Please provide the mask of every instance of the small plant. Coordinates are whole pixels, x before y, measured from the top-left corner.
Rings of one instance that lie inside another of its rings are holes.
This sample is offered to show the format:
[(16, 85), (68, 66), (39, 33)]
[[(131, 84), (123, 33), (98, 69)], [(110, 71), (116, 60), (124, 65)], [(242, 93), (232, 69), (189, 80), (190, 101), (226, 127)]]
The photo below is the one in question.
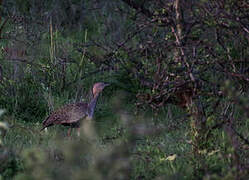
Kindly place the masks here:
[[(8, 124), (5, 122), (0, 121), (0, 179), (2, 178), (6, 179), (10, 179), (14, 177), (15, 174), (21, 170), (21, 166), (20, 162), (14, 152), (10, 150), (4, 145), (4, 138), (9, 128)], [(0, 115), (1, 117), (3, 113), (5, 111), (0, 109)]]

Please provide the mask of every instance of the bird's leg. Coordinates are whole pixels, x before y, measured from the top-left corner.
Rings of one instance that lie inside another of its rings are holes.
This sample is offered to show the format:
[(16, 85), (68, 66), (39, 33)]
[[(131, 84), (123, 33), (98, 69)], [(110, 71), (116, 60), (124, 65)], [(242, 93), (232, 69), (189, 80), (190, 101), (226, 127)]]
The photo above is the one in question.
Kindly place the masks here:
[(71, 131), (71, 126), (68, 130), (68, 134), (67, 132), (68, 137), (70, 137)]
[(79, 138), (80, 134), (80, 128), (77, 128), (77, 135)]

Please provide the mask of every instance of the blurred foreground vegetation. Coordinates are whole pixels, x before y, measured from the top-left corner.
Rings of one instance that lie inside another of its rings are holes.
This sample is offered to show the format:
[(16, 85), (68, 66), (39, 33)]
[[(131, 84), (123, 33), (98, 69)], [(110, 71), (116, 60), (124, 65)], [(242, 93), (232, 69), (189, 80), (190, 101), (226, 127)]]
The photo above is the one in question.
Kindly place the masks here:
[[(247, 2), (243, 0), (218, 1), (210, 0), (194, 0), (186, 1), (176, 0), (156, 1), (120, 0), (46, 0), (42, 1), (30, 0), (0, 0), (0, 7), (0, 126), (0, 179), (146, 179), (249, 179), (249, 101), (248, 97), (249, 83), (249, 7)], [(42, 121), (53, 111), (65, 104), (81, 101), (90, 101), (92, 84), (102, 81), (112, 84), (104, 90), (99, 99), (93, 121), (87, 131), (81, 130), (81, 136), (77, 137), (75, 132), (70, 138), (66, 136), (67, 127), (58, 126), (51, 127), (46, 131), (40, 132)]]

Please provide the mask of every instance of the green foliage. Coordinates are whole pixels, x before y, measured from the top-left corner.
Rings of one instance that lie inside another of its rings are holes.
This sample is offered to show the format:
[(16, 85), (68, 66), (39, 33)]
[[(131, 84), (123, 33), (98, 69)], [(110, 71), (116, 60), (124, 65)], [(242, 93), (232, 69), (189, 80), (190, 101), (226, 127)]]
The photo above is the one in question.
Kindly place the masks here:
[(16, 88), (17, 94), (15, 94), (13, 98), (13, 96), (2, 96), (0, 102), (1, 106), (5, 108), (9, 112), (7, 113), (15, 115), (18, 119), (22, 119), (24, 121), (32, 122), (36, 122), (41, 120), (41, 117), (45, 116), (47, 108), (46, 106), (46, 102), (44, 100), (42, 96), (41, 86), (31, 77), (26, 77), (23, 82), (17, 84), (13, 83), (12, 85), (17, 85)]
[[(105, 0), (100, 1), (78, 0), (29, 1), (10, 0), (2, 2), (1, 11), (2, 20), (10, 19), (1, 31), (0, 84), (0, 108), (6, 109), (6, 114), (1, 117), (11, 125), (0, 121), (0, 178), (9, 179), (51, 179), (123, 179), (249, 179), (246, 169), (248, 165), (248, 102), (248, 39), (244, 37), (248, 32), (246, 15), (248, 7), (241, 2), (233, 0), (216, 2), (203, 0), (187, 2), (179, 1), (182, 15), (176, 10), (177, 5), (167, 1), (127, 1)], [(89, 101), (92, 84), (98, 81), (105, 81), (111, 83), (110, 87), (102, 94), (95, 113), (94, 126), (82, 132), (81, 137), (76, 137), (75, 132), (71, 139), (65, 137), (67, 128), (58, 126), (49, 128), (48, 133), (44, 132), (40, 133), (41, 121), (53, 110), (65, 104), (82, 100)], [(191, 102), (181, 109), (179, 105), (188, 89), (195, 91), (191, 97)]]
[[(27, 129), (20, 130), (16, 127), (12, 132), (7, 134), (5, 140), (10, 143), (9, 146), (22, 153), (21, 158), (14, 156), (8, 156), (14, 158), (9, 160), (8, 166), (4, 166), (6, 173), (6, 177), (11, 177), (17, 173), (16, 179), (62, 179), (81, 179), (81, 177), (100, 179), (118, 177), (125, 177), (130, 174), (129, 179), (149, 179), (158, 178), (183, 179), (194, 179), (197, 177), (204, 177), (207, 173), (215, 177), (226, 177), (229, 170), (233, 151), (232, 147), (228, 149), (229, 145), (229, 138), (226, 134), (220, 135), (218, 131), (211, 136), (215, 136), (215, 141), (209, 141), (210, 149), (204, 150), (199, 153), (203, 155), (201, 160), (207, 168), (207, 172), (203, 169), (195, 170), (198, 161), (191, 151), (191, 145), (188, 144), (190, 137), (186, 128), (176, 130), (160, 129), (151, 134), (145, 133), (158, 127), (143, 119), (132, 118), (122, 114), (118, 115), (109, 124), (110, 118), (113, 118), (113, 113), (110, 115), (96, 116), (94, 125), (98, 131), (99, 136), (89, 136), (83, 132), (80, 138), (75, 136), (69, 138), (61, 136), (61, 127), (50, 128), (48, 133), (43, 132), (42, 136), (34, 133), (39, 131), (40, 127), (34, 124), (19, 124)], [(162, 113), (159, 122), (162, 129), (162, 122), (169, 125), (176, 122), (169, 123)], [(131, 131), (136, 127), (139, 131)], [(108, 109), (105, 105), (102, 109)], [(134, 125), (128, 126), (126, 125), (130, 123)], [(30, 133), (29, 129), (35, 132)], [(38, 138), (42, 138), (39, 143)], [(20, 147), (17, 146), (17, 140)], [(11, 175), (11, 171), (15, 172)]]
[(1, 159), (0, 172), (0, 177), (7, 180), (9, 179), (13, 179), (16, 175), (23, 171), (23, 165), (19, 158), (14, 153), (8, 152), (4, 152), (0, 151), (0, 154), (7, 156), (4, 158), (6, 158), (5, 160)]
[(22, 119), (23, 121), (32, 122), (36, 122), (41, 120), (42, 119), (37, 119), (37, 117), (44, 117), (46, 114), (47, 107), (46, 103), (43, 98), (40, 89), (41, 91), (41, 86), (31, 79), (23, 79), (27, 82), (26, 83), (20, 84), (18, 87), (18, 93), (16, 99), (17, 105), (16, 103), (15, 113), (14, 113), (18, 119)]
[[(6, 134), (9, 129), (9, 127), (8, 123), (0, 121), (0, 178), (9, 179), (13, 178), (16, 174), (22, 171), (22, 165), (16, 154), (10, 150), (6, 148), (4, 142), (4, 138)], [(1, 117), (4, 112), (3, 110), (0, 110), (0, 115)]]

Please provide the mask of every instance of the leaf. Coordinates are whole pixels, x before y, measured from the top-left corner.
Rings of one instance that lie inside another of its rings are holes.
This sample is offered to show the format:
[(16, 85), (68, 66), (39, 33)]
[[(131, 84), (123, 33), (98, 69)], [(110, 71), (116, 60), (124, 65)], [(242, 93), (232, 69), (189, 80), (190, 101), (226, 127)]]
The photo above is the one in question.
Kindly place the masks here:
[(197, 151), (200, 153), (198, 154), (207, 154), (207, 150), (205, 149)]
[(0, 110), (0, 117), (3, 113), (4, 115), (5, 110), (1, 109)]
[(210, 152), (209, 151), (208, 156), (210, 156), (216, 153), (217, 152), (221, 151), (219, 150), (214, 150)]
[(0, 128), (7, 130), (9, 128), (8, 124), (4, 122), (0, 122)]
[(175, 154), (169, 156), (165, 159), (169, 161), (174, 161), (176, 159), (177, 155)]

